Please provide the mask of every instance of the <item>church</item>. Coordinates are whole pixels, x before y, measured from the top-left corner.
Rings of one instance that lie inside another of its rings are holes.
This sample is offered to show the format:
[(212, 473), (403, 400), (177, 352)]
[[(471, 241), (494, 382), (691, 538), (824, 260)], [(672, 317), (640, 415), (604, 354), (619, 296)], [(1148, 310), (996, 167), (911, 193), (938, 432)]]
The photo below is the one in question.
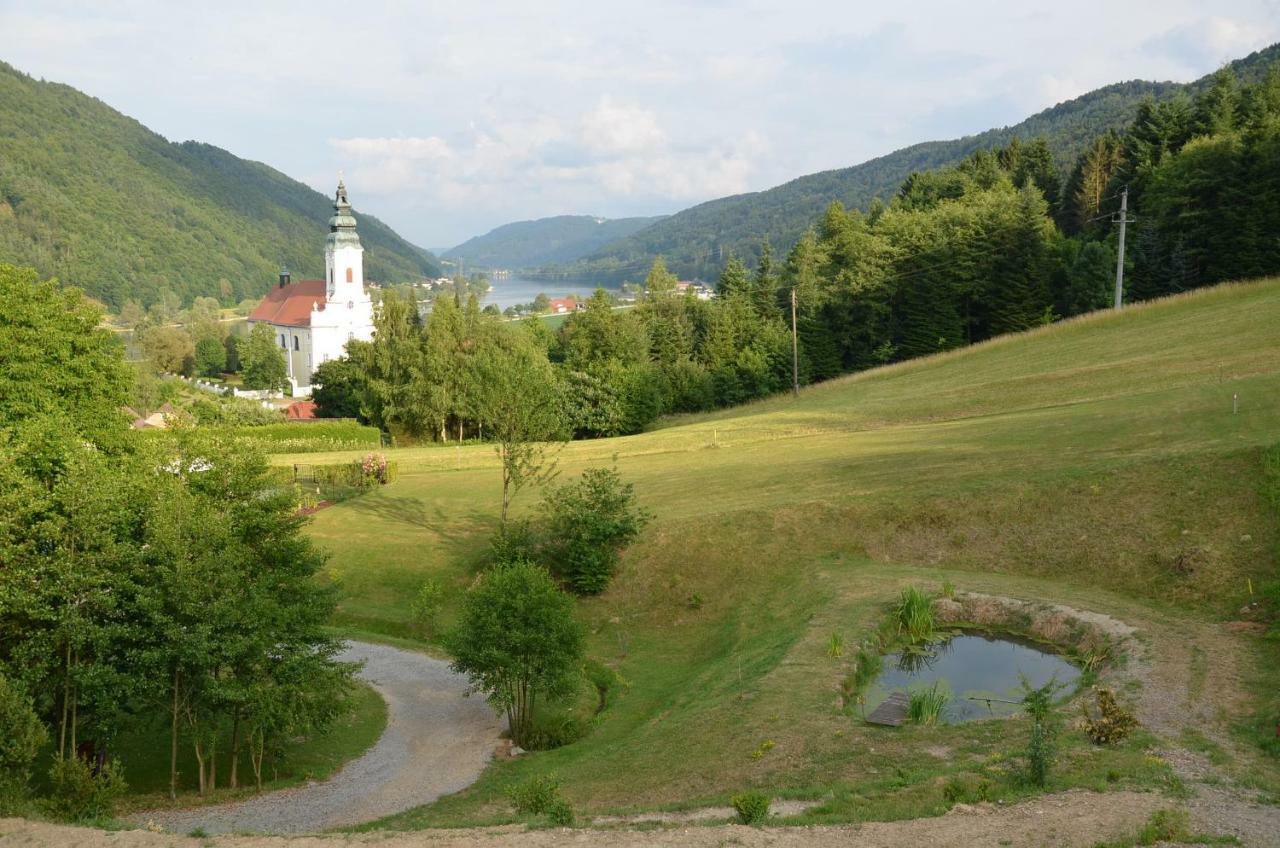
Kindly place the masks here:
[(270, 326), (284, 352), (294, 397), (310, 394), (312, 375), (321, 363), (344, 356), (344, 344), (353, 339), (368, 341), (373, 338), (373, 303), (364, 285), (361, 245), (344, 183), (339, 179), (330, 226), (325, 247), (325, 279), (292, 282), (288, 270), (281, 270), (278, 285), (271, 290), (248, 318), (250, 323), (260, 322)]

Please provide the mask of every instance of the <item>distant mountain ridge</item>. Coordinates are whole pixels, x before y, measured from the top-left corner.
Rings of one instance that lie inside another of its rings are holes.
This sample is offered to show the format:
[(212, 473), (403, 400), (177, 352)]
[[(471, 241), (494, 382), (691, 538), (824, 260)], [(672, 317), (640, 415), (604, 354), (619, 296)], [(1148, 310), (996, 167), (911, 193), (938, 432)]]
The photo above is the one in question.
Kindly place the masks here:
[[(1013, 139), (1045, 136), (1064, 176), (1086, 144), (1108, 130), (1127, 127), (1145, 97), (1161, 99), (1183, 92), (1193, 94), (1209, 80), (1208, 75), (1190, 83), (1131, 81), (1112, 84), (1037, 113), (1018, 124), (952, 140), (919, 143), (854, 166), (807, 175), (768, 190), (720, 198), (680, 211), (630, 236), (610, 244), (574, 263), (548, 264), (533, 275), (540, 278), (611, 282), (642, 280), (654, 257), (663, 256), (668, 267), (682, 277), (715, 278), (730, 254), (753, 262), (758, 255), (760, 241), (767, 236), (776, 252), (786, 252), (832, 201), (863, 209), (876, 197), (889, 198), (912, 172), (954, 165), (975, 151), (1003, 146)], [(1243, 80), (1259, 79), (1280, 56), (1280, 43), (1229, 64)]]
[(506, 224), (444, 252), (442, 258), (463, 261), (469, 267), (516, 270), (553, 264), (573, 262), (591, 254), (606, 245), (631, 235), (661, 220), (664, 216), (609, 219), (586, 215), (562, 215)]
[[(0, 261), (35, 267), (39, 273), (79, 287), (116, 309), (129, 299), (153, 304), (168, 289), (185, 301), (204, 294), (230, 301), (259, 296), (273, 284), (281, 265), (288, 265), (298, 278), (323, 276), (323, 244), (332, 210), (331, 198), (261, 163), (241, 159), (218, 147), (191, 141), (175, 144), (94, 98), (66, 85), (37, 80), (0, 61)], [(396, 282), (440, 274), (435, 256), (400, 237), (377, 218), (356, 210), (370, 280)], [(360, 198), (360, 186), (350, 186), (354, 200)]]

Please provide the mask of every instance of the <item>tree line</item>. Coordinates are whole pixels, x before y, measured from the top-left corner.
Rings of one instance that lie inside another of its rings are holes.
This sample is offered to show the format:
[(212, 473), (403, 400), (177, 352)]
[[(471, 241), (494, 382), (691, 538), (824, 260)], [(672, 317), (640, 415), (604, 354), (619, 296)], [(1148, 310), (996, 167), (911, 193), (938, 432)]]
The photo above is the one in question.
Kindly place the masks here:
[(482, 438), (497, 412), (491, 382), (519, 380), (529, 407), (546, 411), (538, 430), (544, 438), (612, 436), (638, 432), (660, 415), (713, 409), (765, 396), (790, 386), (792, 370), (790, 300), (795, 296), (799, 380), (804, 383), (954, 348), (1105, 307), (1110, 303), (1116, 258), (1112, 214), (1126, 185), (1136, 229), (1126, 258), (1127, 300), (1142, 299), (1280, 269), (1280, 69), (1243, 86), (1225, 69), (1197, 97), (1144, 102), (1125, 133), (1108, 132), (1089, 145), (1063, 180), (1046, 139), (1014, 140), (1000, 149), (977, 151), (956, 166), (912, 174), (888, 202), (874, 201), (866, 212), (832, 204), (779, 263), (765, 241), (753, 269), (730, 257), (709, 302), (681, 292), (660, 258), (651, 267), (636, 307), (619, 309), (601, 289), (555, 331), (539, 320), (505, 324), (462, 297), (438, 298), (425, 319), (410, 304), (388, 297), (373, 342), (351, 344), (349, 360), (325, 364), (316, 377), (321, 414), (359, 416), (393, 433), (438, 440)]

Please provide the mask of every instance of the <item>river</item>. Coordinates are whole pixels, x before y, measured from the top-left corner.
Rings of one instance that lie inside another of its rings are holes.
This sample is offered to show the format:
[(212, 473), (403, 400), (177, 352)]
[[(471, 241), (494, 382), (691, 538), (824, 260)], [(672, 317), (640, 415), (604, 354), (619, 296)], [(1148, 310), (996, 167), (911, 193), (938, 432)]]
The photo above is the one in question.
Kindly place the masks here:
[[(531, 303), (539, 293), (544, 293), (551, 298), (559, 298), (571, 295), (590, 296), (596, 286), (586, 283), (576, 283), (560, 281), (549, 281), (531, 280), (513, 276), (504, 278), (491, 279), (491, 289), (481, 301), (482, 305), (495, 304), (501, 309), (517, 305)], [(620, 291), (616, 288), (606, 286), (605, 289), (616, 295)]]

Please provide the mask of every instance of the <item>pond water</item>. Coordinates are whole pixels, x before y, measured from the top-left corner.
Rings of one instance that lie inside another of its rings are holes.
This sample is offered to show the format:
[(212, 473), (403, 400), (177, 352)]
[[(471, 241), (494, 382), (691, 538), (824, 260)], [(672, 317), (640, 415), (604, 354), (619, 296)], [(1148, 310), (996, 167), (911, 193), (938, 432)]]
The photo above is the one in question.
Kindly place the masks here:
[(1034, 687), (1040, 687), (1053, 678), (1066, 686), (1064, 693), (1074, 688), (1082, 671), (1062, 657), (1007, 638), (964, 634), (933, 644), (925, 654), (902, 653), (885, 656), (883, 672), (866, 692), (866, 709), (868, 713), (893, 692), (928, 689), (935, 684), (950, 696), (940, 718), (948, 724), (1020, 712), (1021, 705), (972, 699), (989, 698), (1020, 702), (1023, 695), (1021, 683), (1023, 677)]

